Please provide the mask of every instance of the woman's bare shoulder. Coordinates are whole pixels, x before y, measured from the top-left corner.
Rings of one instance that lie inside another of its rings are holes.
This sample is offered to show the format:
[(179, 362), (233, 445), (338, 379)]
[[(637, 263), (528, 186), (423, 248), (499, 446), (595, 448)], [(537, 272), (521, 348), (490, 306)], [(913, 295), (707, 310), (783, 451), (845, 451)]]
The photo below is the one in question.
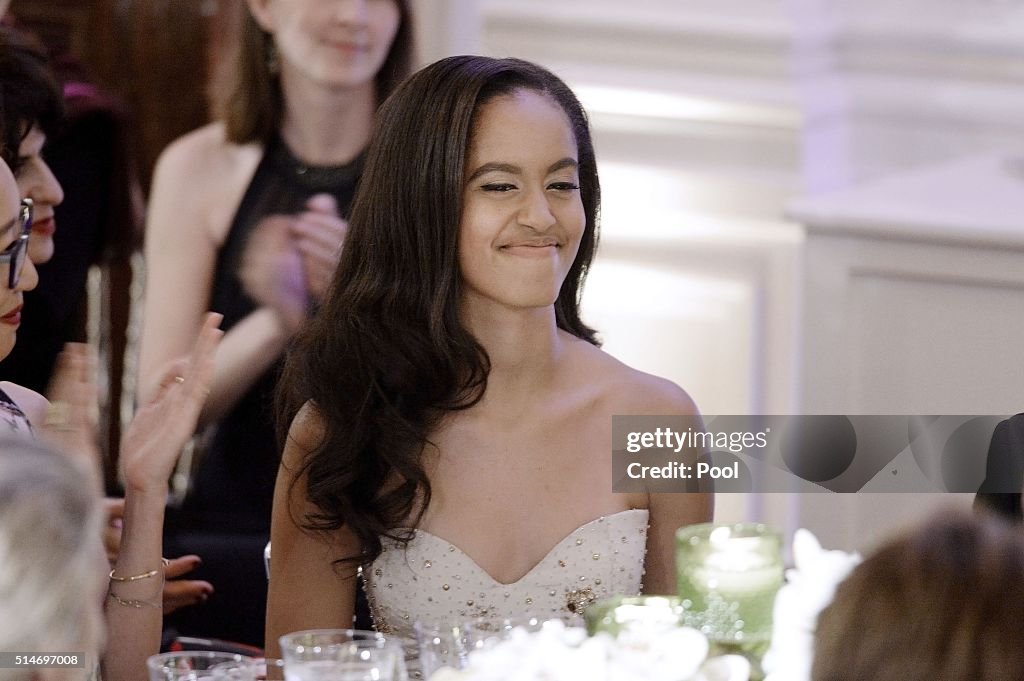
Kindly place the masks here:
[(301, 464), (307, 456), (321, 445), (326, 433), (326, 424), (323, 415), (312, 401), (307, 401), (299, 410), (293, 418), (289, 427), (283, 460), (286, 465), (293, 466)]
[(262, 157), (262, 148), (256, 144), (239, 145), (229, 141), (223, 124), (215, 122), (188, 133), (174, 141), (162, 152), (155, 169), (149, 210), (147, 231), (149, 235), (166, 234), (168, 238), (180, 239), (183, 229), (192, 229), (207, 236), (211, 243), (221, 244), (230, 226), (231, 219)]
[(578, 356), (576, 373), (580, 380), (595, 381), (601, 400), (609, 411), (616, 414), (679, 415), (695, 415), (699, 413), (693, 400), (685, 390), (670, 380), (632, 368), (601, 349), (582, 342), (577, 348)]
[(257, 161), (261, 152), (259, 145), (253, 144), (238, 145), (227, 139), (225, 125), (221, 122), (213, 122), (190, 132), (178, 138), (165, 148), (157, 162), (157, 175), (187, 178), (192, 184), (197, 184), (197, 179), (223, 177), (225, 172), (230, 173), (240, 163)]

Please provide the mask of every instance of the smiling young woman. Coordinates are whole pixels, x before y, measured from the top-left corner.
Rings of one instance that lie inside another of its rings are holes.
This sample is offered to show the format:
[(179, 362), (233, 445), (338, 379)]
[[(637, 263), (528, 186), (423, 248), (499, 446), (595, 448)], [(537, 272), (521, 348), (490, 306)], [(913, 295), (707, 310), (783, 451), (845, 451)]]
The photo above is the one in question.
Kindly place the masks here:
[(571, 618), (588, 602), (617, 593), (674, 592), (674, 531), (680, 526), (710, 519), (712, 499), (702, 494), (619, 494), (612, 492), (612, 414), (697, 414), (687, 393), (668, 381), (632, 370), (600, 350), (593, 331), (579, 319), (579, 292), (596, 249), (600, 188), (586, 114), (570, 89), (548, 70), (521, 60), (465, 56), (438, 61), (407, 80), (382, 108), (341, 261), (320, 313), (299, 337), (286, 364), (280, 395), (281, 415), (290, 426), (275, 495), (267, 654), (277, 653), (276, 635), (300, 629), (346, 626), (351, 617), (357, 568), (361, 568), (377, 629), (409, 639), (414, 622), (528, 615)]
[(579, 191), (576, 143), (566, 115), (556, 102), (545, 95), (530, 91), (519, 91), (491, 100), (480, 108), (467, 164), (468, 177), (462, 199), (462, 214), (459, 237), (459, 266), (465, 288), (462, 315), (472, 317), (475, 304), (484, 298), (515, 308), (551, 308), (577, 254), (587, 221)]

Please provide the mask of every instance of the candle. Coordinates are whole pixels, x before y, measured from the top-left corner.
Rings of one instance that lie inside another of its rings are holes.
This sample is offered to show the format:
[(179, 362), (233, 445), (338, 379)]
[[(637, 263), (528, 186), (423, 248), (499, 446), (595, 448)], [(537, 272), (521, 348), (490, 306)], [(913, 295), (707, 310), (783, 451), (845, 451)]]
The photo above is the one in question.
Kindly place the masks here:
[(767, 642), (771, 631), (771, 615), (775, 595), (782, 583), (781, 539), (779, 534), (760, 524), (724, 525), (705, 524), (680, 529), (677, 534), (677, 567), (679, 595), (684, 612), (683, 622), (702, 630), (712, 641), (759, 646)]

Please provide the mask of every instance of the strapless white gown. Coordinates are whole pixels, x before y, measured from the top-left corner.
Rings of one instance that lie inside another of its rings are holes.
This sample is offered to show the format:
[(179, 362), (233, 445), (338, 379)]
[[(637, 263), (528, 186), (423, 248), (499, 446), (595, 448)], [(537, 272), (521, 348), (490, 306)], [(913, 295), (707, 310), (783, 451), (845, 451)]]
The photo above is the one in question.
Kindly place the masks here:
[(499, 622), (504, 619), (528, 616), (544, 619), (574, 620), (591, 602), (616, 595), (637, 595), (641, 592), (649, 515), (646, 509), (633, 509), (598, 518), (577, 528), (555, 545), (542, 560), (520, 579), (507, 585), (496, 581), (471, 558), (451, 543), (426, 531), (416, 530), (412, 540), (403, 548), (400, 543), (384, 538), (382, 554), (362, 573), (375, 625), (378, 631), (401, 638), (408, 655), (413, 656), (416, 648), (413, 623), (456, 624), (479, 617)]

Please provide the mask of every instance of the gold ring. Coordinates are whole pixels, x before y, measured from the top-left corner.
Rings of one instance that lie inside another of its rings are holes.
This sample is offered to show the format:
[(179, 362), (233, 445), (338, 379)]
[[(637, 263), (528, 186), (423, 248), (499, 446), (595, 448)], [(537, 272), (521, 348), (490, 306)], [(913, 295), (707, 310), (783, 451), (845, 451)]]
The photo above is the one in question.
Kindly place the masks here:
[(181, 376), (174, 376), (174, 380), (175, 382), (180, 384), (185, 382), (185, 378)]

